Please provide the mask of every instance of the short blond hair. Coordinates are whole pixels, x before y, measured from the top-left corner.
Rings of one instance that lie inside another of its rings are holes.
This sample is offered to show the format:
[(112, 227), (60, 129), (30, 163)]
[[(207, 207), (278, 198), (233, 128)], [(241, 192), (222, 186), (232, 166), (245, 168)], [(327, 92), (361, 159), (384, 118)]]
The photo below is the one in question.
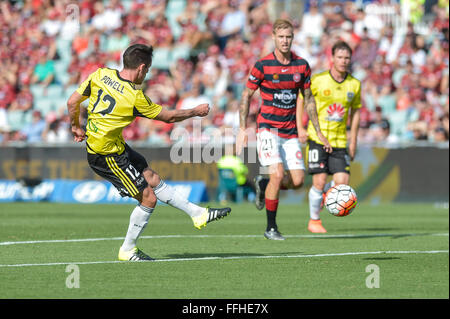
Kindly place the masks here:
[(273, 24), (272, 31), (274, 35), (278, 29), (289, 29), (289, 27), (292, 31), (294, 29), (292, 24), (290, 21), (283, 19), (277, 19)]

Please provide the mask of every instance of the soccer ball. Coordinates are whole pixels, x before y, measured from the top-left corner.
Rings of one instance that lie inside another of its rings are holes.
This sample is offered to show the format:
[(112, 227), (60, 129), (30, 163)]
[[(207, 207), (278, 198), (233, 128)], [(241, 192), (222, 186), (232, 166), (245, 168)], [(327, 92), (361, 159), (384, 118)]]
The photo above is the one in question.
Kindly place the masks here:
[(332, 215), (341, 217), (349, 215), (353, 211), (357, 204), (357, 197), (356, 193), (353, 188), (348, 185), (342, 184), (333, 187), (328, 190), (326, 194), (325, 201), (325, 206)]

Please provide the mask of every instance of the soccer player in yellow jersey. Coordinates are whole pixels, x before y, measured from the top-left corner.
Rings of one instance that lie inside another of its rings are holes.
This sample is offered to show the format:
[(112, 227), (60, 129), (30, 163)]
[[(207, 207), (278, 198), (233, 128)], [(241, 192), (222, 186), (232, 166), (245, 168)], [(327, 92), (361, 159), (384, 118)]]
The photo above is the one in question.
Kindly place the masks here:
[[(317, 74), (312, 77), (311, 89), (316, 101), (317, 111), (321, 130), (330, 143), (333, 149), (331, 153), (325, 152), (313, 126), (309, 123), (307, 131), (308, 139), (308, 171), (312, 176), (312, 186), (309, 192), (310, 220), (308, 226), (309, 231), (315, 233), (325, 233), (326, 229), (322, 225), (319, 215), (322, 205), (323, 195), (331, 185), (349, 184), (350, 170), (350, 161), (354, 159), (357, 147), (357, 138), (359, 126), (361, 102), (360, 96), (361, 90), (361, 83), (348, 72), (351, 61), (352, 50), (346, 42), (338, 41), (332, 48), (332, 66), (330, 70)], [(347, 142), (347, 124), (350, 116), (350, 138)], [(328, 175), (333, 175), (332, 181), (326, 185)]]
[[(122, 130), (139, 116), (171, 123), (180, 121), (197, 116), (204, 117), (209, 113), (209, 104), (201, 104), (191, 109), (179, 110), (171, 110), (154, 103), (136, 85), (142, 84), (152, 62), (153, 47), (140, 44), (135, 44), (126, 49), (123, 55), (123, 63), (124, 67), (122, 71), (105, 68), (100, 68), (89, 76), (70, 97), (67, 104), (71, 121), (72, 131), (75, 141), (80, 142), (86, 140), (87, 156), (88, 162), (93, 171), (113, 184), (122, 196), (134, 197), (139, 203), (131, 213), (129, 227), (124, 241), (119, 250), (119, 260), (136, 261), (153, 259), (136, 247), (136, 242), (146, 226), (158, 199), (187, 213), (192, 219), (195, 227), (200, 229), (210, 222), (226, 216), (230, 213), (231, 208), (204, 208), (191, 203), (163, 181), (157, 173), (149, 168), (145, 158), (126, 144), (122, 135)], [(85, 131), (80, 125), (79, 117), (80, 103), (89, 98), (88, 117)]]

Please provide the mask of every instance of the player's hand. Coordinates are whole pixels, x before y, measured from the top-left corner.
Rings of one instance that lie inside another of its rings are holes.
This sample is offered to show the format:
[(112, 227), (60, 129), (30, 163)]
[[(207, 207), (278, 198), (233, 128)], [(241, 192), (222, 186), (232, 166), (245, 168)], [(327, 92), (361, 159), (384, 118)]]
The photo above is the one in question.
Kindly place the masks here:
[(328, 140), (322, 133), (318, 133), (318, 138), (319, 138), (323, 145), (323, 149), (328, 153), (332, 153), (333, 149)]
[(299, 128), (298, 131), (298, 138), (301, 144), (302, 143), (306, 143), (308, 138), (308, 134), (306, 130), (303, 128)]
[(195, 107), (196, 116), (205, 117), (207, 115), (208, 115), (210, 108), (208, 103), (204, 103)]
[(77, 126), (72, 126), (71, 130), (74, 137), (74, 141), (79, 142), (81, 142), (86, 138), (85, 131), (81, 128)]
[(236, 154), (239, 155), (241, 154), (243, 148), (247, 145), (248, 139), (247, 133), (245, 129), (241, 128), (240, 127), (236, 140)]

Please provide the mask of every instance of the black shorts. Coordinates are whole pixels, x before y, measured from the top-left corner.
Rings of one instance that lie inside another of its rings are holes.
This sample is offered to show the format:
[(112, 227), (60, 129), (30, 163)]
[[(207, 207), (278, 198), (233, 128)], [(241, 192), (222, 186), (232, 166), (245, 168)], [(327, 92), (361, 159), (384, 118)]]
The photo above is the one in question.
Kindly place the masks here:
[(332, 153), (328, 153), (323, 149), (323, 145), (317, 143), (309, 139), (308, 144), (308, 149), (307, 153), (308, 159), (308, 173), (311, 174), (326, 173), (332, 175), (336, 173), (343, 172), (350, 174), (350, 158), (346, 148), (333, 148)]
[(113, 184), (117, 189), (122, 197), (134, 197), (146, 188), (148, 185), (142, 173), (145, 168), (148, 167), (146, 160), (142, 155), (132, 149), (127, 145), (125, 145), (125, 150), (121, 155), (115, 154), (104, 155), (87, 153), (88, 162), (93, 171)]

